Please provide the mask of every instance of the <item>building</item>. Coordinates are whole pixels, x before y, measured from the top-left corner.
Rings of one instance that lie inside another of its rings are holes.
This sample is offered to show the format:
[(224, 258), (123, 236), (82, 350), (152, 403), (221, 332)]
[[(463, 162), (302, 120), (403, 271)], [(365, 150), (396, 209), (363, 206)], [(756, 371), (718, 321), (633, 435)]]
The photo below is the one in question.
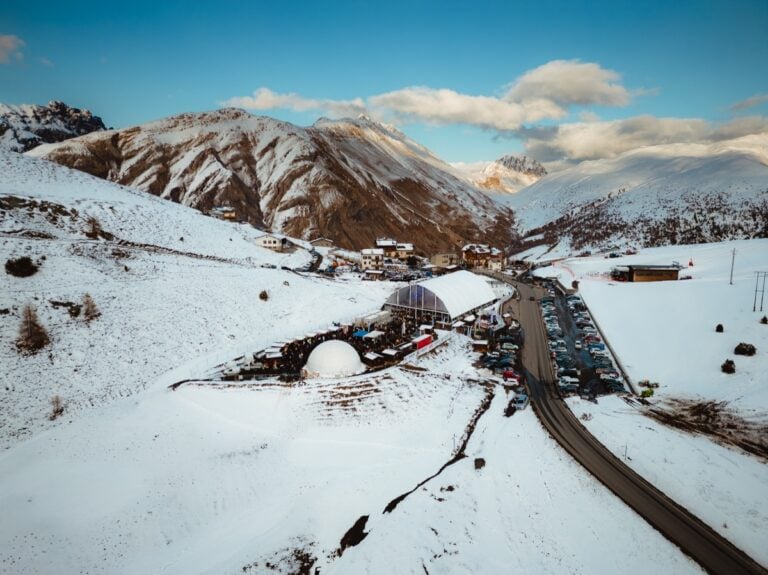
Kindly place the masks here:
[(394, 257), (401, 260), (406, 260), (410, 257), (414, 255), (414, 245), (410, 243), (398, 243), (396, 246), (396, 254)]
[(219, 206), (214, 208), (208, 213), (213, 217), (223, 220), (233, 221), (237, 219), (237, 214), (235, 209), (229, 206)]
[(433, 255), (430, 259), (430, 263), (434, 266), (445, 268), (451, 266), (457, 265), (461, 263), (461, 259), (459, 255), (455, 253), (441, 253)]
[(361, 266), (362, 270), (379, 270), (383, 269), (385, 253), (382, 248), (368, 248), (361, 251)]
[(279, 252), (282, 252), (291, 247), (290, 241), (286, 238), (280, 238), (270, 234), (266, 234), (255, 239), (256, 245)]
[(468, 267), (477, 267), (486, 268), (492, 271), (503, 271), (503, 253), (498, 249), (485, 244), (467, 244), (462, 249), (462, 260)]
[(449, 325), (463, 316), (476, 312), (495, 302), (497, 297), (489, 283), (481, 276), (463, 270), (399, 288), (389, 297), (383, 308), (394, 313), (416, 314), (431, 317), (433, 321)]
[(628, 281), (635, 282), (671, 281), (679, 279), (680, 265), (628, 265)]
[(331, 248), (335, 245), (333, 241), (329, 239), (324, 237), (320, 237), (310, 241), (310, 244), (314, 247)]
[(397, 253), (397, 247), (398, 243), (396, 240), (389, 238), (380, 238), (376, 240), (376, 248), (383, 250), (383, 254), (387, 257), (396, 257)]

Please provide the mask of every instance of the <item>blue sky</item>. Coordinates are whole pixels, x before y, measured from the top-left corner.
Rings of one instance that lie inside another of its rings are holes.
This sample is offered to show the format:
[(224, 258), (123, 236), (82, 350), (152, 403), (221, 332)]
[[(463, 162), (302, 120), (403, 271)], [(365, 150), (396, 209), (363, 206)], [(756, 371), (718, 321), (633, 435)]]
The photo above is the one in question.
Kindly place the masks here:
[[(122, 127), (182, 112), (213, 109), (226, 102), (247, 103), (251, 111), (307, 125), (322, 115), (353, 113), (360, 107), (377, 119), (396, 122), (403, 131), (449, 161), (491, 159), (504, 153), (527, 151), (548, 161), (589, 159), (619, 152), (624, 148), (580, 147), (572, 143), (599, 134), (612, 139), (631, 131), (633, 137), (623, 147), (658, 141), (714, 141), (739, 121), (738, 135), (764, 130), (768, 104), (768, 11), (767, 1), (633, 2), (433, 2), (419, 1), (378, 3), (357, 1), (295, 2), (48, 2), (5, 0), (0, 9), (0, 102), (13, 104), (43, 103), (56, 98), (101, 115), (109, 126)], [(568, 92), (576, 79), (585, 80), (578, 94)], [(737, 110), (731, 107), (752, 97)]]

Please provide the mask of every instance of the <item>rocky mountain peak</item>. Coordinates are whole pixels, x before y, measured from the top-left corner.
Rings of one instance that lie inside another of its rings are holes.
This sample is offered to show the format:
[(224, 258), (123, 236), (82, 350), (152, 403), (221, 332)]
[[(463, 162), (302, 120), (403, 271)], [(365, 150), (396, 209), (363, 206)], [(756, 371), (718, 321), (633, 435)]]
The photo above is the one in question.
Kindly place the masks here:
[(44, 143), (55, 143), (74, 137), (107, 129), (100, 117), (93, 115), (90, 111), (69, 106), (64, 102), (52, 100), (46, 106), (36, 105), (0, 105), (0, 146), (19, 152), (24, 152)]
[(523, 156), (505, 155), (498, 159), (496, 163), (514, 171), (531, 176), (542, 177), (547, 174), (546, 169), (537, 161), (524, 155)]

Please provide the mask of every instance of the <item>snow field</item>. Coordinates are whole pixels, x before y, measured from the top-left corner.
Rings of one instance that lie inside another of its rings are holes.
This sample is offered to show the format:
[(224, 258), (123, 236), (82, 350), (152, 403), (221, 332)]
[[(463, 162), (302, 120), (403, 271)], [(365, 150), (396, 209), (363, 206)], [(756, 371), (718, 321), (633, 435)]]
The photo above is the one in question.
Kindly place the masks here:
[[(419, 362), (425, 372), (396, 368), (370, 376), (379, 393), (327, 410), (321, 391), (334, 384), (324, 381), (299, 386), (219, 389), (212, 386), (183, 386), (173, 393), (159, 384), (147, 392), (91, 412), (68, 425), (44, 432), (0, 456), (0, 504), (6, 512), (0, 520), (1, 566), (19, 574), (45, 572), (134, 573), (230, 573), (261, 572), (267, 561), (282, 565), (294, 549), (304, 549), (316, 557), (323, 573), (422, 573), (424, 565), (433, 573), (493, 573), (516, 568), (526, 573), (648, 571), (647, 548), (654, 548), (653, 563), (658, 573), (699, 572), (698, 568), (591, 478), (549, 439), (530, 409), (505, 419), (502, 414), (507, 399), (502, 389), (479, 422), (465, 458), (401, 502), (391, 514), (382, 513), (386, 503), (437, 471), (447, 459), (485, 393), (475, 382), (467, 339), (459, 336)], [(334, 554), (344, 533), (362, 515), (369, 515), (368, 537), (338, 558)], [(486, 457), (486, 467), (476, 472), (473, 457)]]
[(590, 414), (593, 419), (582, 422), (597, 438), (628, 465), (674, 500), (691, 511), (716, 531), (764, 565), (768, 565), (768, 550), (765, 545), (765, 535), (768, 531), (768, 473), (765, 462), (716, 443), (703, 436), (693, 436), (665, 426), (644, 415), (636, 408), (631, 407), (616, 396), (600, 398), (598, 405), (574, 397), (567, 400), (575, 415)]

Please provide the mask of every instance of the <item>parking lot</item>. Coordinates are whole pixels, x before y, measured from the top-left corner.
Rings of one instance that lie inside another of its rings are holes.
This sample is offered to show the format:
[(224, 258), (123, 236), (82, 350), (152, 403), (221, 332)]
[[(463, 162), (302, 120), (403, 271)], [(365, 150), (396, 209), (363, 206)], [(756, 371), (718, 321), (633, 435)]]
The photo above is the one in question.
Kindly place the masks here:
[(550, 284), (547, 296), (541, 298), (539, 302), (542, 316), (546, 327), (551, 356), (557, 373), (560, 390), (565, 393), (577, 393), (583, 396), (593, 398), (599, 395), (625, 391), (623, 378), (580, 297), (576, 295), (563, 296)]

